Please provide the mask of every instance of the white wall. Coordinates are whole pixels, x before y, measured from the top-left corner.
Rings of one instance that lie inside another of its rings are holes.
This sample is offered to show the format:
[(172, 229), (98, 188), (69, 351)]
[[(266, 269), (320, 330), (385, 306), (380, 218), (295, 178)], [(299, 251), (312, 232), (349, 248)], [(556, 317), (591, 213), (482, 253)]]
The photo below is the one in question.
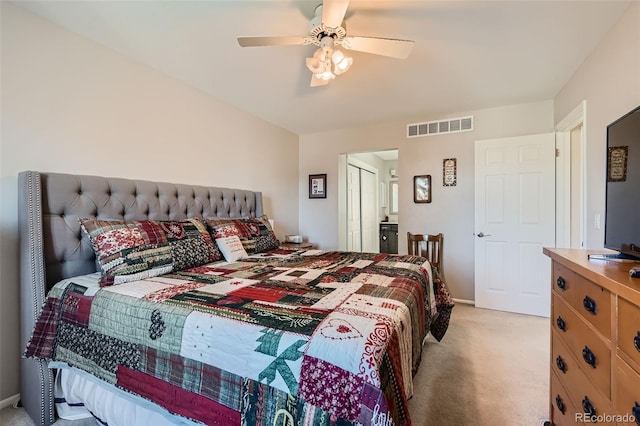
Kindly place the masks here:
[(216, 100), (209, 96), (44, 20), (7, 2), (1, 2), (2, 11), (2, 103), (0, 159), (1, 174), (0, 251), (0, 401), (19, 392), (19, 359), (22, 349), (19, 345), (18, 329), (19, 309), (17, 207), (17, 173), (23, 170), (33, 170), (137, 178), (169, 182), (233, 187), (263, 191), (267, 215), (276, 220), (276, 231), (279, 236), (298, 232), (298, 136)]
[(640, 2), (633, 2), (620, 20), (603, 39), (554, 99), (554, 108), (555, 122), (558, 123), (574, 109), (582, 100), (587, 100), (586, 125), (586, 231), (586, 248), (601, 249), (604, 243), (604, 225), (599, 230), (595, 229), (595, 215), (600, 214), (604, 219), (606, 184), (606, 126), (634, 108), (640, 105)]
[[(338, 249), (338, 158), (341, 153), (381, 150), (392, 148), (399, 148), (398, 172), (400, 189), (399, 200), (399, 253), (406, 253), (406, 232), (425, 233), (445, 233), (443, 267), (446, 280), (454, 297), (470, 300), (474, 299), (474, 140), (542, 133), (553, 131), (553, 105), (551, 100), (542, 102), (465, 112), (443, 117), (409, 117), (405, 120), (376, 124), (369, 126), (300, 136), (300, 219), (300, 232), (324, 249)], [(474, 114), (474, 131), (412, 139), (406, 139), (406, 124)], [(414, 204), (412, 189), (413, 175), (431, 174), (432, 178), (432, 204)], [(327, 173), (327, 199), (308, 199), (306, 176), (315, 173)], [(457, 187), (442, 187), (442, 161), (446, 158), (457, 158)]]

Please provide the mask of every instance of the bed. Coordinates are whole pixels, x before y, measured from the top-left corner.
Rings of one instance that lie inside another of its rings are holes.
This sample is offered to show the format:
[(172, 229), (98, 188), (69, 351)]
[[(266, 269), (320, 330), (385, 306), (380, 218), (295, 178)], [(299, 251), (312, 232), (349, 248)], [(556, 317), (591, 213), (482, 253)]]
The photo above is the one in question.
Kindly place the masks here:
[[(421, 362), (423, 341), (429, 332), (439, 341), (446, 331), (453, 303), (445, 285), (423, 257), (319, 250), (293, 250), (280, 247), (264, 215), (261, 192), (113, 178), (27, 171), (19, 174), (19, 222), (21, 241), (21, 334), (25, 350), (21, 374), (21, 402), (36, 424), (48, 425), (55, 421), (54, 386), (63, 387), (70, 402), (89, 407), (98, 421), (109, 425), (137, 423), (250, 425), (337, 424), (412, 424), (406, 403), (413, 393), (412, 378)], [(124, 251), (113, 249), (113, 231), (155, 236), (147, 251), (129, 250), (125, 262), (120, 257)], [(54, 373), (65, 372), (62, 380)]]

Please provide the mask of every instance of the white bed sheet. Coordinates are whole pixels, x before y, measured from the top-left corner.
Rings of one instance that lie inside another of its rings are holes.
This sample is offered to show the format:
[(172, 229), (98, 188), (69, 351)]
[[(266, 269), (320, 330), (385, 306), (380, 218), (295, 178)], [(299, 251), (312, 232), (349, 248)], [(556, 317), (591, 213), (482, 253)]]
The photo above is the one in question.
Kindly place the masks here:
[[(185, 418), (174, 415), (149, 401), (121, 390), (107, 383), (103, 382), (80, 370), (59, 362), (50, 362), (50, 368), (57, 368), (60, 395), (56, 394), (56, 399), (64, 398), (66, 404), (55, 403), (59, 417), (73, 420), (94, 416), (99, 424), (111, 426), (148, 426), (188, 426), (203, 425)], [(84, 409), (76, 406), (83, 403)], [(70, 412), (68, 408), (75, 408)]]

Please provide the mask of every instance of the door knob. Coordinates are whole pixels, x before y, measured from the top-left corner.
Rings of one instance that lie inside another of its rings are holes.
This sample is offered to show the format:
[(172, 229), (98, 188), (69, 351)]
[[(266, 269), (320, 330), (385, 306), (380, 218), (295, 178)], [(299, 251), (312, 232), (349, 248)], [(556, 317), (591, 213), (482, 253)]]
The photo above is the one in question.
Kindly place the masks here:
[(483, 232), (479, 232), (477, 235), (477, 237), (481, 238), (489, 236), (491, 236), (491, 234), (484, 234)]

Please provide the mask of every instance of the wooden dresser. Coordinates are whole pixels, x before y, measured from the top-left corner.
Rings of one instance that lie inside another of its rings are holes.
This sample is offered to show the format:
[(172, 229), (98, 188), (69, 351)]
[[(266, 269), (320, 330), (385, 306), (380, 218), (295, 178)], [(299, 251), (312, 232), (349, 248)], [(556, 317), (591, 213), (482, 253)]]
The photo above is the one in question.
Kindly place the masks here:
[(572, 249), (545, 249), (544, 253), (552, 259), (550, 413), (552, 423), (558, 426), (591, 423), (595, 420), (602, 425), (640, 425), (640, 279), (630, 277), (628, 272), (631, 267), (639, 264), (588, 259), (589, 251)]

